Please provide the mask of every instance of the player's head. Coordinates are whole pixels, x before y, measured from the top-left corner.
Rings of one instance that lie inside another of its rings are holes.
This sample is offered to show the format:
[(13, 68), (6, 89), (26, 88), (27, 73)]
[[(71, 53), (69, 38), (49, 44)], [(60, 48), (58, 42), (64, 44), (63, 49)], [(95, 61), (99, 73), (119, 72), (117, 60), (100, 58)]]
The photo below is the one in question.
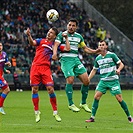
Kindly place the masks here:
[(73, 19), (70, 19), (67, 25), (67, 29), (68, 33), (73, 34), (77, 29), (78, 25), (78, 21), (76, 19), (72, 18)]
[(51, 41), (55, 41), (54, 40), (56, 37), (58, 33), (58, 29), (55, 27), (54, 27), (50, 28), (50, 29), (47, 33), (47, 34), (46, 38)]
[(99, 41), (98, 46), (102, 51), (105, 50), (107, 50), (108, 47), (106, 42), (104, 40), (100, 40), (102, 41)]
[(3, 46), (1, 42), (0, 43), (0, 53), (3, 49)]
[(54, 31), (56, 36), (59, 34), (57, 33), (59, 33), (57, 28), (55, 27), (50, 28)]

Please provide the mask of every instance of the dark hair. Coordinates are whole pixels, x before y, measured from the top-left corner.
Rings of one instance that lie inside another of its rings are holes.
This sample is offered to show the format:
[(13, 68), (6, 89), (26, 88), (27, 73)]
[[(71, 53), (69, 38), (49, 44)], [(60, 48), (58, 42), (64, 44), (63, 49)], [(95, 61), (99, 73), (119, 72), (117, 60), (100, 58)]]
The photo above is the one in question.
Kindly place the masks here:
[(57, 28), (55, 27), (50, 28), (55, 31), (56, 37), (58, 34), (59, 33)]
[(77, 19), (73, 18), (72, 18), (68, 21), (71, 22), (75, 22), (76, 24), (76, 26), (78, 26), (78, 22)]
[(107, 45), (109, 44), (104, 40), (101, 40), (99, 41), (100, 43), (105, 42), (106, 46)]

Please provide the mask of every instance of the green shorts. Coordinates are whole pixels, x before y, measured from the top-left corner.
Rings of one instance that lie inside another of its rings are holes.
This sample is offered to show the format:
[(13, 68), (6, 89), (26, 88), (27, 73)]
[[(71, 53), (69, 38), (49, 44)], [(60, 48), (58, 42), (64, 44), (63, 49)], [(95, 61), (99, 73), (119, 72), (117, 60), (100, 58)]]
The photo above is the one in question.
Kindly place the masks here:
[(107, 89), (109, 89), (111, 94), (114, 95), (121, 94), (121, 89), (120, 85), (119, 80), (107, 81), (103, 81), (101, 79), (96, 88), (96, 90), (102, 92), (104, 95), (106, 93)]
[(64, 74), (65, 78), (72, 76), (77, 76), (82, 74), (88, 71), (86, 69), (84, 66), (81, 62), (78, 57), (63, 57), (60, 59), (61, 67), (61, 68)]

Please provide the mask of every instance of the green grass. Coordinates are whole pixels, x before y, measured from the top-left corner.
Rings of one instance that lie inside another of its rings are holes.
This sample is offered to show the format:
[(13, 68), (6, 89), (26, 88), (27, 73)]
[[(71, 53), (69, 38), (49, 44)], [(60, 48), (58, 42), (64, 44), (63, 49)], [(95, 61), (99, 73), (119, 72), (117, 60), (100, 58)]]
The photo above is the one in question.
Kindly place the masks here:
[[(59, 113), (62, 119), (62, 122), (56, 122), (53, 116), (52, 115), (52, 110), (49, 101), (48, 93), (45, 91), (41, 91), (39, 92), (40, 98), (40, 102), (41, 120), (39, 123), (35, 123), (34, 113), (31, 98), (31, 92), (29, 91), (19, 92), (11, 91), (5, 101), (4, 108), (6, 115), (0, 115), (0, 133), (34, 133), (68, 133), (107, 133), (132, 133), (133, 131), (133, 124), (129, 123), (128, 124), (127, 118), (123, 110), (122, 110), (114, 97), (110, 95), (109, 91), (101, 99), (96, 117), (96, 121), (93, 123), (85, 123), (85, 120), (89, 118), (91, 114), (86, 112), (82, 109), (79, 113), (75, 113), (69, 110), (68, 111), (67, 103), (68, 105), (66, 96), (65, 91), (61, 90), (62, 91), (56, 91), (57, 96)], [(126, 102), (131, 113), (133, 116), (133, 102), (132, 104), (133, 99), (132, 94), (133, 96), (132, 90), (123, 90), (123, 98)], [(76, 105), (78, 106), (80, 102), (81, 96), (80, 91), (75, 90), (74, 93), (74, 100)], [(90, 90), (92, 91), (89, 91), (89, 96), (87, 101), (90, 108), (93, 102), (94, 90)]]

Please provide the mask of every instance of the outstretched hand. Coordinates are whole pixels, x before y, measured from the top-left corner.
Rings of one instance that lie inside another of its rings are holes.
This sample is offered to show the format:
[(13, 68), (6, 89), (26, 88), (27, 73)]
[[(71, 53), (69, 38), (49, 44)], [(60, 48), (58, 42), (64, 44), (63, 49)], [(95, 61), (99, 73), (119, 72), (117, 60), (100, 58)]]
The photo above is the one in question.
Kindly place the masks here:
[(9, 61), (4, 64), (10, 67), (11, 67), (11, 61), (10, 63)]
[(31, 35), (30, 29), (28, 27), (27, 30), (25, 32), (26, 35), (29, 36)]
[(100, 50), (102, 49), (98, 47), (96, 50), (96, 53), (99, 54), (100, 54), (102, 50)]
[(68, 35), (66, 33), (62, 33), (62, 36), (66, 38), (68, 38)]
[(119, 76), (120, 74), (120, 70), (117, 69), (116, 72)]
[(10, 70), (6, 70), (6, 73), (9, 74), (11, 73)]

